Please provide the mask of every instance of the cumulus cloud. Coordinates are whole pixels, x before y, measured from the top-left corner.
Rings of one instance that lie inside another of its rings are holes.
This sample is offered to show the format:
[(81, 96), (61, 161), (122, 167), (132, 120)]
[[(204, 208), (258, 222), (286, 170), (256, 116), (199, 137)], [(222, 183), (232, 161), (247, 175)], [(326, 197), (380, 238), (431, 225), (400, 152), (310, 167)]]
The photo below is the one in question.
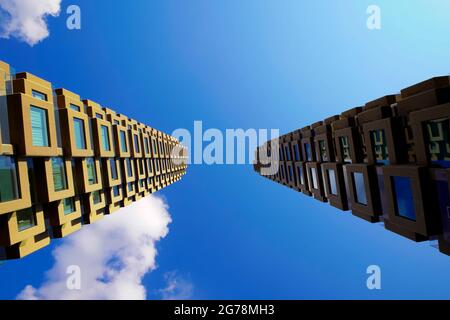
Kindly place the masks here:
[(166, 287), (160, 290), (160, 293), (163, 300), (186, 300), (192, 298), (193, 290), (193, 286), (191, 282), (179, 275), (177, 271), (171, 271), (173, 272), (168, 272), (164, 274), (165, 282), (166, 280)]
[(5, 38), (15, 37), (27, 43), (32, 46), (36, 44), (49, 36), (48, 26), (46, 20), (47, 16), (58, 16), (61, 8), (61, 0), (0, 0), (0, 37)]
[[(168, 234), (168, 226), (171, 220), (166, 203), (160, 198), (151, 195), (91, 225), (85, 226), (79, 231), (64, 239), (62, 244), (52, 252), (56, 262), (47, 273), (45, 282), (38, 288), (28, 286), (18, 295), (18, 299), (92, 299), (96, 300), (105, 299), (146, 299), (146, 290), (142, 283), (143, 276), (156, 267), (155, 259), (157, 252), (154, 244)], [(68, 290), (67, 282), (72, 273), (68, 275), (71, 266), (79, 267), (81, 283), (80, 290)]]

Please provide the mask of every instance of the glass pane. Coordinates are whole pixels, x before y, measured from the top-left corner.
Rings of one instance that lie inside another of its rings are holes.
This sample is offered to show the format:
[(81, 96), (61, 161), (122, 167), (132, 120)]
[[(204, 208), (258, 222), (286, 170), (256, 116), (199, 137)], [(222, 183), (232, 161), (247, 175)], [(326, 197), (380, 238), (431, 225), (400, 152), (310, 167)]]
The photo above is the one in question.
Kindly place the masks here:
[(432, 164), (441, 167), (446, 168), (450, 167), (450, 121), (447, 117), (442, 119), (432, 120), (426, 122), (424, 130), (426, 138), (426, 146), (428, 153), (428, 157)]
[(96, 204), (100, 203), (101, 201), (101, 195), (100, 191), (95, 191), (92, 193), (93, 197), (93, 203)]
[(309, 143), (305, 143), (304, 146), (306, 157), (307, 161), (312, 161), (312, 157), (310, 148), (310, 144)]
[(84, 122), (83, 120), (78, 118), (73, 118), (74, 124), (74, 129), (75, 141), (77, 149), (82, 149), (80, 150), (86, 149), (85, 132), (84, 126)]
[(337, 195), (337, 189), (336, 178), (335, 171), (333, 170), (328, 170), (327, 173), (328, 173), (329, 183), (330, 191), (332, 195)]
[(0, 156), (0, 202), (5, 202), (18, 199), (19, 195), (18, 178), (16, 164), (14, 158), (5, 156)]
[(298, 146), (297, 144), (294, 145), (295, 157), (295, 161), (300, 161), (299, 151)]
[(316, 168), (311, 168), (310, 172), (311, 176), (312, 184), (312, 188), (317, 189), (318, 189), (317, 175), (317, 171)]
[(370, 132), (370, 136), (373, 147), (373, 151), (375, 159), (377, 164), (385, 164), (385, 165), (389, 164), (389, 156), (387, 142), (384, 130), (375, 130)]
[(97, 183), (97, 176), (96, 171), (95, 162), (93, 158), (87, 158), (86, 161), (88, 177), (88, 181), (90, 185), (92, 185)]
[(70, 104), (70, 108), (75, 111), (80, 112), (80, 107), (76, 105), (72, 104)]
[(111, 150), (110, 146), (109, 133), (108, 127), (104, 125), (102, 125), (101, 128), (101, 133), (102, 143), (104, 150), (105, 151), (109, 151)]
[(326, 148), (325, 142), (324, 140), (320, 140), (319, 143), (319, 149), (321, 160), (321, 161), (325, 162), (329, 160), (328, 159)]
[(349, 142), (347, 137), (345, 136), (339, 138), (341, 151), (343, 160), (343, 162), (347, 163), (351, 163), (350, 148)]
[(56, 192), (64, 190), (67, 190), (67, 180), (65, 167), (65, 163), (63, 158), (52, 158), (52, 166), (53, 176), (54, 188)]
[(65, 198), (67, 199), (63, 199), (64, 214), (67, 215), (72, 213), (76, 211), (75, 202), (73, 198)]
[(111, 176), (112, 180), (117, 180), (118, 177), (117, 172), (116, 160), (113, 158), (110, 159)]
[(33, 90), (32, 91), (32, 96), (37, 99), (44, 101), (47, 101), (47, 95), (43, 93)]
[(127, 152), (126, 134), (124, 131), (120, 131), (121, 151), (123, 152)]
[(149, 143), (148, 138), (146, 138), (144, 139), (145, 143), (144, 141), (145, 153), (149, 154), (147, 153), (149, 153), (149, 149), (148, 144)]
[(41, 108), (36, 107), (31, 105), (30, 112), (31, 123), (32, 133), (32, 142), (33, 146), (45, 147), (49, 147), (48, 140), (47, 116), (47, 111)]
[(133, 191), (133, 184), (132, 183), (128, 183), (128, 190), (129, 192)]
[(140, 151), (139, 143), (138, 138), (137, 134), (136, 136), (135, 134), (134, 136), (135, 152), (139, 153)]
[(356, 200), (356, 202), (363, 205), (367, 205), (367, 198), (366, 194), (364, 177), (363, 173), (356, 172), (351, 176), (353, 176), (353, 180), (355, 191), (354, 189)]
[(115, 186), (114, 188), (113, 186), (113, 195), (114, 197), (118, 197), (120, 195), (120, 191), (119, 186)]
[(286, 146), (285, 149), (286, 159), (287, 161), (291, 161), (290, 150), (289, 152), (289, 147)]
[(32, 207), (28, 209), (22, 210), (17, 212), (16, 216), (17, 216), (18, 225), (18, 229), (19, 231), (23, 231), (30, 228), (35, 226), (36, 225), (34, 213)]
[(151, 159), (147, 159), (147, 163), (149, 172), (152, 173), (153, 173), (153, 168)]
[(393, 188), (393, 193), (395, 200), (395, 205), (396, 213), (398, 216), (406, 218), (410, 220), (416, 221), (416, 216), (411, 182), (410, 178), (404, 177), (391, 177), (392, 184)]
[(129, 158), (126, 158), (125, 161), (126, 161), (127, 173), (129, 177), (132, 177), (133, 175), (131, 164), (131, 162)]
[(303, 171), (301, 167), (297, 167), (298, 171), (298, 174), (300, 181), (301, 184), (305, 184), (304, 183)]

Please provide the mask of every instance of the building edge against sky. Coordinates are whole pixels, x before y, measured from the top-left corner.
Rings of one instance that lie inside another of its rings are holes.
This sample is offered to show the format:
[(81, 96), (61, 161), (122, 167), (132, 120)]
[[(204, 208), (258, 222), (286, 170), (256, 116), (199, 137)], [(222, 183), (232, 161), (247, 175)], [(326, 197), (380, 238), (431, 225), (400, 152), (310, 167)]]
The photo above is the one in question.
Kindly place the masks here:
[[(430, 79), (404, 89), (398, 94), (389, 95), (352, 109), (279, 137), (276, 141), (269, 141), (257, 148), (253, 170), (269, 179), (342, 210), (351, 210), (352, 214), (372, 223), (382, 222), (386, 229), (414, 241), (437, 240), (439, 249), (442, 253), (450, 255), (450, 84), (450, 77), (444, 76)], [(278, 153), (278, 173), (271, 175), (263, 175), (261, 169), (268, 166), (264, 158), (270, 158), (274, 152)]]
[(65, 237), (82, 228), (83, 224), (91, 224), (108, 215), (179, 180), (186, 174), (187, 162), (187, 150), (173, 137), (89, 100), (81, 100), (78, 95), (62, 88), (53, 90), (51, 83), (26, 72), (14, 74), (7, 63), (0, 61), (0, 260), (21, 258), (48, 245), (52, 239)]

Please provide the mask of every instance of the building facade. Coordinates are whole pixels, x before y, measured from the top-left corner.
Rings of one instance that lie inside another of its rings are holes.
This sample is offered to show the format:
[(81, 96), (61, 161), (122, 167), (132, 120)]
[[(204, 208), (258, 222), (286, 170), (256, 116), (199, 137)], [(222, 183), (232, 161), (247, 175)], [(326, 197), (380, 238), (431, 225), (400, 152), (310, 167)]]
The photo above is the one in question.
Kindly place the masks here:
[(268, 141), (257, 149), (254, 170), (261, 174), (261, 169), (267, 165), (267, 159), (276, 153), (277, 173), (265, 177), (344, 211), (351, 210), (353, 215), (373, 223), (382, 222), (387, 229), (416, 242), (430, 240), (437, 241), (440, 252), (450, 255), (450, 195), (449, 191), (450, 165), (450, 78), (446, 76), (429, 79), (404, 89), (398, 94), (388, 95), (300, 129), (284, 135), (273, 141)]
[(186, 172), (187, 150), (175, 138), (90, 100), (81, 100), (79, 95), (62, 88), (53, 89), (51, 83), (29, 73), (13, 73), (8, 65), (0, 60), (0, 259), (14, 259), (21, 258), (48, 245), (52, 239), (65, 237), (80, 229), (86, 224), (91, 224), (120, 209), (179, 180)]

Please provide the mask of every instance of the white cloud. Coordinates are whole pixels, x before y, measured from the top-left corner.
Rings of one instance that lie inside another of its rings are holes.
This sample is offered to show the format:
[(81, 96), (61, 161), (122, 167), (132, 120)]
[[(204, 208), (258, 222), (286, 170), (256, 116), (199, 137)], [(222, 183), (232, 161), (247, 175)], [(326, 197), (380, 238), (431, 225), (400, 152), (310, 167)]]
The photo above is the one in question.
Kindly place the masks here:
[(166, 288), (159, 290), (163, 300), (186, 300), (192, 298), (193, 290), (193, 286), (191, 282), (185, 279), (179, 275), (176, 271), (172, 271), (164, 274), (164, 276), (166, 283)]
[[(171, 222), (166, 203), (160, 198), (151, 195), (89, 226), (84, 226), (81, 230), (62, 240), (62, 244), (55, 249), (53, 253), (55, 260), (54, 266), (47, 272), (45, 282), (38, 288), (28, 286), (18, 295), (18, 299), (132, 299), (146, 299), (146, 290), (142, 283), (143, 276), (156, 267), (155, 259), (157, 252), (154, 244), (168, 234), (168, 226)], [(68, 277), (67, 268), (72, 265), (79, 266), (81, 271), (81, 290), (69, 290), (66, 284)]]
[(62, 0), (0, 0), (0, 37), (5, 38), (15, 37), (27, 43), (32, 46), (36, 44), (49, 36), (49, 33), (46, 21), (46, 16), (58, 16), (61, 8), (60, 5)]

